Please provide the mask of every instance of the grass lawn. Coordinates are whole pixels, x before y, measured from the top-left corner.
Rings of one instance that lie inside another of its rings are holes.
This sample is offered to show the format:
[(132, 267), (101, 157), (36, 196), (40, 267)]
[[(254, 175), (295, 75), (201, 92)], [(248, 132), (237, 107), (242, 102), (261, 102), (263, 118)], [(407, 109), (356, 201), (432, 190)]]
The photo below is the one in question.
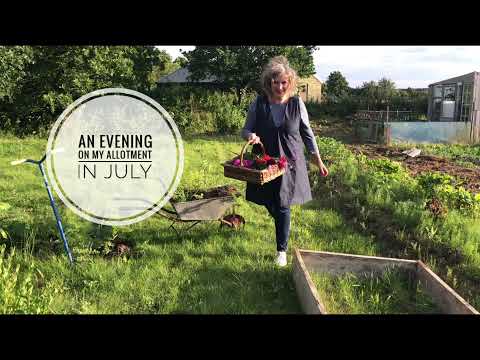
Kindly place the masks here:
[[(15, 247), (14, 263), (20, 266), (18, 274), (17, 287), (0, 286), (0, 298), (0, 313), (20, 313), (25, 312), (90, 314), (137, 313), (266, 314), (300, 313), (291, 272), (291, 264), (281, 269), (273, 265), (276, 251), (273, 221), (265, 209), (240, 198), (236, 209), (247, 221), (244, 230), (236, 231), (219, 227), (219, 222), (199, 224), (179, 239), (167, 220), (154, 216), (142, 222), (128, 226), (115, 228), (93, 224), (75, 215), (56, 197), (70, 246), (77, 261), (74, 267), (70, 266), (63, 249), (39, 170), (33, 165), (10, 166), (10, 161), (21, 158), (40, 158), (45, 150), (47, 139), (1, 137), (0, 142), (0, 203), (10, 204), (9, 209), (0, 213), (0, 228), (8, 232), (8, 239), (1, 240), (10, 252)], [(363, 236), (345, 224), (341, 215), (333, 210), (322, 208), (319, 201), (315, 200), (303, 206), (292, 207), (292, 227), (289, 247), (370, 255), (377, 255), (379, 249), (372, 237)], [(245, 183), (224, 177), (221, 162), (233, 156), (232, 152), (240, 152), (243, 143), (238, 137), (206, 137), (184, 138), (185, 156), (184, 174), (180, 185), (186, 188), (207, 188), (231, 183), (244, 193)], [(107, 259), (95, 248), (109, 244), (114, 238), (132, 242), (136, 256)], [(16, 299), (24, 297), (29, 305), (13, 305), (6, 300), (12, 293)], [(13, 270), (0, 264), (0, 273), (7, 274)], [(21, 287), (30, 291), (21, 293)]]

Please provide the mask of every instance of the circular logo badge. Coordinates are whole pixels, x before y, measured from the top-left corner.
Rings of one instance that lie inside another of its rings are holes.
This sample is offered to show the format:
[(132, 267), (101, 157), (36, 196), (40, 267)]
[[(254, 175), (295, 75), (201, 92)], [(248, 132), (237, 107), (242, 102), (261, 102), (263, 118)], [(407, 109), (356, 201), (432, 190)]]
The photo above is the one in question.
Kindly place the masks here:
[(171, 197), (179, 184), (183, 171), (184, 156), (181, 135), (176, 125), (164, 108), (152, 99), (138, 92), (120, 88), (110, 88), (95, 91), (78, 99), (65, 110), (56, 121), (50, 134), (47, 147), (47, 171), (53, 187), (63, 202), (78, 215), (92, 222), (105, 225), (128, 225), (146, 219), (160, 209)]

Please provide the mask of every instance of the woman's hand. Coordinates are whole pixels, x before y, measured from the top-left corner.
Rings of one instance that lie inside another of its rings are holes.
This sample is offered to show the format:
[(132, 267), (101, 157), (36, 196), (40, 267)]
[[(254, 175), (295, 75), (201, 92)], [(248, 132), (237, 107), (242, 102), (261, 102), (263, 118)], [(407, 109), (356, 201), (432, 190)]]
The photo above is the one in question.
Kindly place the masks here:
[(258, 144), (260, 141), (260, 137), (258, 137), (255, 133), (251, 133), (249, 136), (248, 141), (253, 141), (252, 144)]
[(321, 176), (326, 177), (329, 173), (328, 168), (326, 167), (321, 159), (319, 154), (315, 154), (315, 162), (318, 167), (320, 171)]
[(327, 168), (323, 163), (324, 162), (320, 162), (319, 168), (320, 170), (321, 176), (322, 176), (326, 177), (329, 173), (328, 169)]

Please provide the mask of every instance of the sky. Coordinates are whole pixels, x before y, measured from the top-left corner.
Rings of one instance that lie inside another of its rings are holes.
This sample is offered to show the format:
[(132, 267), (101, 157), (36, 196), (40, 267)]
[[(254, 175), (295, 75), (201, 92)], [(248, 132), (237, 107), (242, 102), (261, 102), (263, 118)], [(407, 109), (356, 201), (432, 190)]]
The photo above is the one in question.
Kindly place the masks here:
[[(360, 87), (365, 81), (377, 81), (384, 77), (394, 81), (397, 88), (427, 88), (429, 84), (475, 71), (480, 71), (480, 46), (324, 46), (320, 45), (313, 55), (317, 78), (323, 82), (327, 79), (329, 74), (334, 71), (340, 71), (348, 81), (350, 87)], [(174, 59), (181, 55), (180, 50), (193, 50), (195, 46), (158, 46), (158, 48), (166, 50)]]

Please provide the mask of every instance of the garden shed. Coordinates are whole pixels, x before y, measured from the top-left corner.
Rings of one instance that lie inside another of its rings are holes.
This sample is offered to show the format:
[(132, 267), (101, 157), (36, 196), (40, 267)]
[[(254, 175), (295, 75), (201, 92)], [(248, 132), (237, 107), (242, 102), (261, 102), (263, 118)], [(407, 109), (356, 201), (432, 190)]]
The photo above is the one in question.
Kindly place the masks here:
[(162, 87), (176, 85), (192, 85), (204, 88), (215, 89), (226, 89), (221, 83), (217, 82), (217, 79), (213, 76), (198, 80), (194, 81), (189, 79), (190, 73), (187, 67), (182, 67), (169, 74), (162, 77), (157, 81), (157, 86)]
[[(205, 78), (194, 82), (189, 80), (188, 78), (190, 74), (187, 67), (183, 67), (166, 76), (161, 77), (157, 82), (158, 86), (165, 86), (177, 84), (178, 85), (184, 85), (193, 84), (197, 86), (214, 87), (221, 89), (226, 88), (220, 83), (215, 83), (217, 79), (214, 77)], [(297, 92), (304, 102), (321, 102), (322, 82), (313, 75), (305, 78), (299, 78), (297, 84)]]
[(315, 102), (320, 103), (322, 100), (322, 82), (313, 75), (306, 78), (299, 78), (297, 84), (298, 94), (304, 102)]
[(429, 96), (428, 119), (431, 121), (442, 121), (453, 122), (457, 121), (466, 122), (474, 122), (478, 116), (477, 108), (480, 103), (479, 91), (480, 91), (480, 72), (473, 72), (464, 75), (440, 81), (429, 85)]

